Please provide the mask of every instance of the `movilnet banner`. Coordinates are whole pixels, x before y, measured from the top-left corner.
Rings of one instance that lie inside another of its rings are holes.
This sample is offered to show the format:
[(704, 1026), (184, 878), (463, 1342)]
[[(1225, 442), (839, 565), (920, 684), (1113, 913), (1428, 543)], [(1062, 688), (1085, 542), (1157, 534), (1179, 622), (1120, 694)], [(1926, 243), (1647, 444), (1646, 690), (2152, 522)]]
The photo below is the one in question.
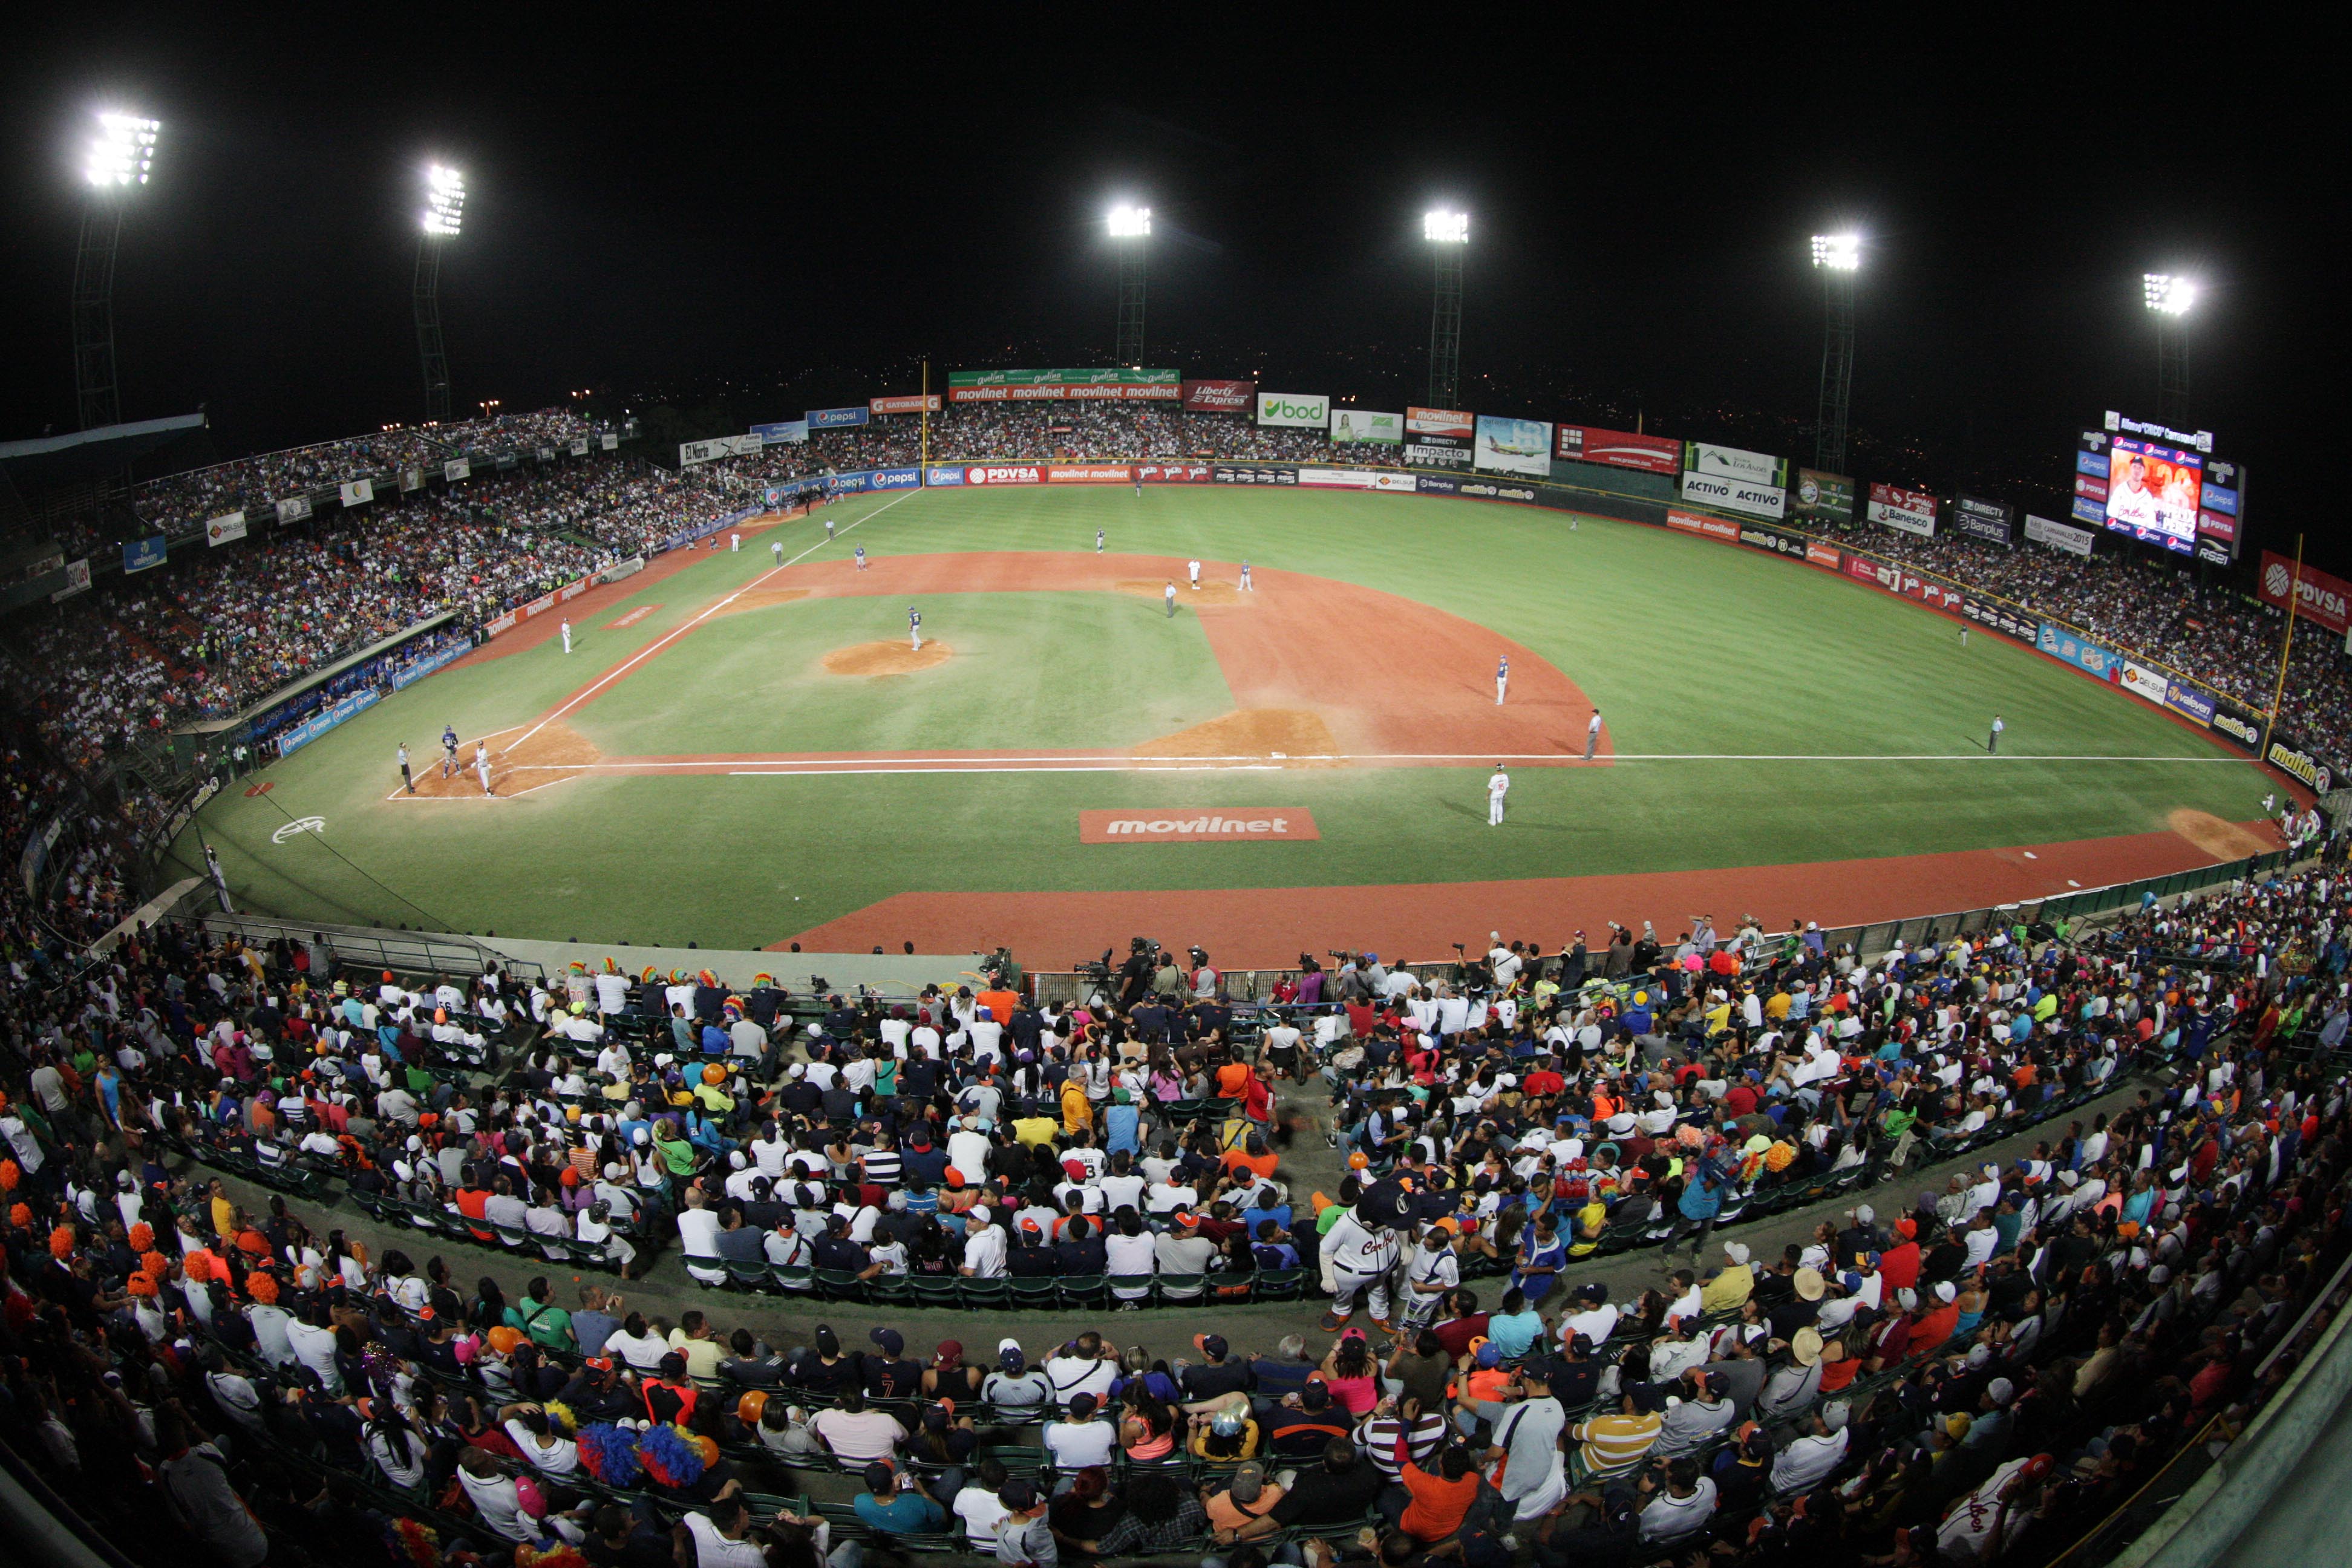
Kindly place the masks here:
[(210, 520), (205, 526), (207, 547), (215, 547), (246, 538), (247, 534), (247, 517), (242, 510)]
[(1558, 459), (1583, 461), (1672, 476), (1681, 471), (1683, 445), (1676, 440), (1594, 427), (1562, 424), (1555, 426), (1553, 456)]
[(1474, 465), (1477, 469), (1549, 479), (1552, 435), (1549, 422), (1479, 415), (1477, 418)]
[(1933, 494), (1913, 491), (1882, 483), (1874, 483), (1870, 489), (1870, 498), (1866, 510), (1868, 521), (1880, 525), (1920, 535), (1932, 536), (1937, 531), (1937, 503)]
[(1953, 500), (1949, 514), (1952, 531), (1959, 535), (2008, 548), (2014, 547), (2014, 509), (2008, 504), (1960, 494)]
[(348, 509), (369, 503), (373, 500), (373, 480), (366, 479), (342, 482), (339, 488), (342, 508)]
[(1786, 488), (1787, 460), (1768, 455), (1698, 442), (1685, 444), (1684, 471), (1746, 482), (1761, 487)]
[(1672, 530), (1715, 539), (1724, 542), (1738, 543), (1740, 538), (1740, 525), (1727, 520), (1713, 518), (1675, 508), (1668, 508), (1666, 514), (1666, 524)]
[(950, 373), (948, 401), (970, 403), (1098, 400), (1181, 401), (1182, 379), (1178, 370), (1128, 367), (1104, 367), (1089, 369), (1018, 370)]
[(2028, 513), (2024, 520), (2024, 536), (2028, 541), (2087, 559), (2092, 553), (2096, 533)]
[(1082, 466), (1049, 466), (1045, 471), (1045, 481), (1050, 484), (1080, 483), (1134, 483), (1134, 475), (1130, 467), (1123, 465), (1086, 465)]
[(1307, 395), (1259, 393), (1256, 397), (1255, 423), (1262, 426), (1271, 426), (1325, 429), (1328, 426), (1331, 404), (1328, 395)]
[(122, 545), (122, 570), (128, 574), (163, 565), (167, 558), (168, 548), (166, 536), (159, 534), (151, 538), (124, 542)]
[(445, 483), (454, 483), (470, 478), (471, 469), (469, 461), (461, 458), (448, 461), (442, 466)]
[(1411, 438), (1403, 448), (1404, 460), (1411, 466), (1454, 468), (1469, 468), (1475, 456), (1474, 444), (1471, 438), (1424, 435)]
[(864, 405), (805, 411), (804, 421), (810, 430), (863, 426), (869, 423), (870, 409)]
[(1301, 807), (1226, 807), (1214, 808), (1083, 809), (1079, 812), (1081, 844), (1307, 841), (1320, 838), (1310, 811)]
[(2109, 650), (2081, 637), (2069, 628), (2045, 622), (2040, 626), (2035, 644), (2042, 652), (2077, 668), (2103, 680), (2114, 680), (2119, 671), (2123, 661)]
[(1181, 407), (1188, 412), (1249, 414), (1254, 410), (1256, 388), (1255, 381), (1220, 380), (1199, 380), (1181, 383)]
[(1855, 481), (1850, 477), (1799, 468), (1794, 489), (1792, 510), (1800, 517), (1849, 523), (1853, 521), (1856, 496)]
[(943, 402), (939, 395), (906, 395), (874, 398), (869, 400), (869, 410), (875, 416), (909, 414), (939, 413)]
[(758, 438), (760, 445), (805, 444), (809, 437), (809, 427), (806, 419), (754, 425), (750, 427), (750, 434)]
[(2341, 636), (2352, 626), (2352, 584), (2305, 563), (2298, 569), (2294, 561), (2266, 550), (2262, 554), (2257, 594), (2262, 602), (2282, 609), (2287, 606), (2292, 589), (2298, 617), (2312, 619)]
[(1680, 480), (1683, 500), (1755, 517), (1778, 520), (1784, 514), (1786, 491), (1779, 487), (1695, 470), (1685, 470)]
[(1414, 435), (1454, 437), (1467, 441), (1475, 436), (1475, 417), (1470, 412), (1407, 406), (1406, 415), (1406, 431)]
[(277, 520), (280, 526), (309, 519), (312, 514), (311, 503), (308, 495), (282, 498), (275, 503)]
[(1335, 408), (1331, 415), (1330, 439), (1335, 444), (1399, 444), (1403, 440), (1402, 416), (1396, 413), (1373, 412), (1350, 408)]

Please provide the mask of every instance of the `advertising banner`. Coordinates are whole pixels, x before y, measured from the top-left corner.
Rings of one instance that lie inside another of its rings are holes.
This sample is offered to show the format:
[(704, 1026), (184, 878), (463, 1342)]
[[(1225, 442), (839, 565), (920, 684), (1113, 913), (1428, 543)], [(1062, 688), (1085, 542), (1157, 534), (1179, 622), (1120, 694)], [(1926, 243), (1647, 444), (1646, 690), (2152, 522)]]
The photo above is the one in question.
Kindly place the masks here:
[(1730, 521), (1707, 517), (1675, 508), (1669, 508), (1666, 513), (1666, 524), (1672, 530), (1715, 539), (1727, 542), (1738, 543), (1740, 536), (1740, 525)]
[(574, 457), (585, 457), (589, 449), (588, 440), (584, 437), (572, 440), (569, 448), (570, 454)]
[(159, 534), (151, 538), (125, 542), (122, 545), (122, 570), (128, 574), (163, 565), (167, 558), (168, 549), (166, 536)]
[(2257, 594), (2262, 602), (2282, 609), (2287, 606), (2291, 588), (2298, 605), (2297, 617), (2314, 620), (2332, 631), (2343, 635), (2352, 624), (2352, 584), (2305, 563), (2300, 569), (2300, 582), (2296, 578), (2297, 569), (2294, 561), (2266, 550), (2262, 554)]
[(275, 742), (279, 755), (286, 755), (324, 734), (375, 703), (380, 698), (380, 689), (371, 687), (352, 693), (313, 714), (279, 735)]
[(1254, 381), (1221, 380), (1199, 380), (1181, 383), (1181, 407), (1188, 412), (1249, 414), (1255, 405), (1256, 385)]
[(616, 450), (618, 443), (618, 437), (616, 433), (608, 432), (600, 434), (599, 439), (600, 448), (606, 451)]
[(965, 470), (961, 466), (950, 467), (932, 467), (926, 471), (925, 483), (930, 487), (962, 486), (965, 482)]
[(1808, 542), (1801, 537), (1785, 533), (1778, 530), (1745, 522), (1738, 527), (1738, 542), (1749, 548), (1792, 558), (1804, 558)]
[(1349, 408), (1337, 408), (1331, 414), (1330, 438), (1334, 444), (1398, 444), (1403, 440), (1402, 415), (1367, 411)]
[(2039, 621), (1997, 604), (1972, 598), (1965, 601), (1959, 607), (1959, 612), (1969, 620), (1978, 625), (1988, 626), (2030, 646), (2038, 644)]
[(1210, 481), (1211, 467), (1205, 463), (1152, 463), (1139, 465), (1135, 468), (1136, 478), (1142, 483), (1202, 483)]
[(950, 373), (949, 402), (999, 402), (1103, 400), (1181, 401), (1183, 392), (1181, 376), (1175, 369), (1095, 368)]
[(1552, 430), (1549, 422), (1485, 416), (1477, 416), (1474, 467), (1482, 470), (1526, 475), (1540, 479), (1549, 479)]
[(1134, 479), (1131, 468), (1122, 465), (1092, 465), (1088, 466), (1051, 466), (1046, 468), (1045, 479), (1047, 483), (1131, 483)]
[(1685, 444), (1685, 470), (1723, 479), (1739, 480), (1764, 487), (1785, 488), (1788, 468), (1785, 458), (1705, 443), (1692, 442)]
[(1681, 471), (1683, 452), (1682, 442), (1665, 438), (1588, 426), (1563, 424), (1555, 426), (1553, 456), (1559, 459), (1584, 461), (1672, 476)]
[(684, 443), (679, 447), (680, 467), (695, 466), (736, 456), (755, 455), (761, 449), (765, 439), (756, 433), (739, 436), (721, 437), (701, 441)]
[(2164, 703), (2168, 683), (2168, 677), (2126, 659), (2120, 667), (2120, 683), (2127, 689), (2147, 700), (2160, 705)]
[(872, 398), (869, 402), (869, 409), (873, 416), (888, 416), (908, 414), (936, 413), (941, 411), (942, 402), (939, 395), (908, 395)]
[(1295, 486), (1297, 482), (1298, 468), (1288, 466), (1216, 464), (1212, 466), (1212, 479), (1215, 483), (1247, 485), (1281, 485)]
[(2007, 548), (2014, 547), (2014, 509), (2008, 504), (1964, 495), (1955, 496), (1949, 513), (1952, 531), (1960, 535)]
[(2263, 729), (2263, 716), (2255, 710), (2222, 699), (2212, 699), (2210, 725), (2215, 733), (2232, 741), (2249, 752), (2256, 751), (2262, 743)]
[(1306, 428), (1328, 428), (1331, 402), (1327, 395), (1295, 395), (1259, 393), (1256, 396), (1255, 422), (1258, 426)]
[(443, 468), (445, 482), (452, 483), (468, 479), (471, 471), (469, 461), (461, 458), (444, 462)]
[(1874, 483), (1870, 489), (1870, 498), (1866, 510), (1868, 521), (1880, 525), (1916, 534), (1932, 536), (1937, 531), (1937, 500), (1931, 494), (1908, 490), (1882, 483)]
[(389, 682), (394, 690), (402, 689), (464, 657), (472, 650), (470, 644), (462, 641), (393, 668)]
[(806, 411), (803, 421), (811, 430), (863, 426), (869, 422), (869, 409), (863, 405)]
[(2168, 681), (2163, 705), (2174, 712), (2192, 720), (2201, 725), (2210, 727), (2214, 721), (2216, 710), (2214, 701), (2205, 693), (2177, 679)]
[(1475, 416), (1465, 411), (1416, 407), (1409, 405), (1406, 411), (1405, 428), (1411, 434), (1453, 437), (1467, 441), (1475, 436)]
[(2085, 498), (2078, 495), (2071, 501), (2070, 515), (2077, 521), (2096, 526), (2104, 526), (2105, 515), (2104, 500)]
[(963, 482), (971, 486), (1014, 484), (1018, 485), (1032, 485), (1045, 482), (1042, 465), (1033, 464), (1003, 464), (1000, 465), (969, 465), (963, 470)]
[(2200, 536), (2193, 553), (2195, 559), (2215, 565), (2225, 566), (2232, 563), (2235, 559), (2234, 547), (2221, 541)]
[(1682, 476), (1680, 493), (1685, 500), (1759, 518), (1780, 519), (1785, 510), (1786, 490), (1779, 487), (1687, 469)]
[(363, 479), (341, 484), (340, 490), (341, 503), (345, 510), (370, 502), (373, 500), (373, 483), (372, 479)]
[(1892, 594), (1962, 614), (1966, 613), (1967, 597), (1958, 589), (1893, 563), (1880, 562), (1867, 557), (1849, 553), (1844, 556), (1844, 569), (1847, 574)]
[(1371, 489), (1379, 491), (1401, 493), (1415, 493), (1419, 488), (1417, 475), (1390, 470), (1373, 471)]
[(1853, 521), (1856, 492), (1854, 480), (1848, 477), (1801, 468), (1798, 469), (1792, 510), (1797, 516), (1847, 523)]
[(88, 558), (82, 558), (67, 563), (63, 568), (65, 580), (63, 587), (49, 595), (51, 604), (60, 603), (80, 593), (88, 591), (91, 585), (91, 570)]
[(1382, 490), (1412, 491), (1414, 476), (1388, 470), (1302, 468), (1298, 471), (1298, 483), (1303, 486)]
[(1320, 838), (1311, 813), (1305, 807), (1226, 807), (1213, 809), (1160, 808), (1081, 809), (1079, 839), (1083, 844), (1307, 841)]
[(1451, 496), (1459, 495), (1463, 481), (1455, 477), (1424, 474), (1416, 476), (1419, 493)]
[(1424, 435), (1408, 442), (1402, 452), (1409, 466), (1468, 468), (1475, 456), (1475, 448), (1471, 438)]
[(1816, 542), (1808, 542), (1804, 553), (1808, 563), (1835, 571), (1842, 565), (1842, 555), (1840, 551), (1834, 547)]
[(758, 437), (761, 445), (803, 444), (808, 440), (808, 421), (803, 419), (754, 425), (750, 427), (750, 435)]
[(422, 489), (425, 484), (424, 473), (421, 468), (410, 467), (400, 471), (399, 487), (403, 492), (412, 492)]
[(2045, 622), (2040, 626), (2035, 645), (2043, 652), (2078, 668), (2104, 680), (2114, 680), (2121, 667), (2122, 660), (2110, 651), (2080, 637), (2068, 628)]
[(281, 499), (275, 503), (277, 521), (282, 525), (306, 520), (313, 514), (309, 496), (294, 496)]
[(2273, 729), (2263, 760), (2307, 785), (2316, 793), (2326, 795), (2333, 789), (2335, 780), (2332, 767), (2316, 753), (2295, 738)]
[(247, 537), (247, 519), (242, 510), (208, 521), (205, 531), (208, 547), (215, 547)]
[(873, 471), (866, 477), (868, 480), (867, 489), (877, 491), (918, 489), (922, 483), (922, 470), (918, 467), (908, 466), (886, 468)]
[(1538, 501), (1539, 493), (1537, 488), (1529, 485), (1466, 479), (1453, 481), (1453, 493), (1463, 497), (1529, 503)]
[(2029, 541), (2082, 557), (2091, 556), (2095, 537), (2093, 532), (2028, 513), (2024, 521), (2024, 536)]

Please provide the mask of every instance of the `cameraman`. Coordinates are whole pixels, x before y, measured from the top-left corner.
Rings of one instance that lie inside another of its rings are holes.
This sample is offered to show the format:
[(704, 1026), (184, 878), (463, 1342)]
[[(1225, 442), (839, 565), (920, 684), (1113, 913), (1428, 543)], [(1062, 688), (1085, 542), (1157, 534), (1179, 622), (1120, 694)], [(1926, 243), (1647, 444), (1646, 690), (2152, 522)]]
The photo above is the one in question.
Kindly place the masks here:
[(1119, 1005), (1123, 1009), (1131, 1008), (1149, 992), (1157, 965), (1155, 962), (1156, 944), (1139, 935), (1131, 940), (1129, 954), (1120, 966), (1118, 973), (1120, 984)]

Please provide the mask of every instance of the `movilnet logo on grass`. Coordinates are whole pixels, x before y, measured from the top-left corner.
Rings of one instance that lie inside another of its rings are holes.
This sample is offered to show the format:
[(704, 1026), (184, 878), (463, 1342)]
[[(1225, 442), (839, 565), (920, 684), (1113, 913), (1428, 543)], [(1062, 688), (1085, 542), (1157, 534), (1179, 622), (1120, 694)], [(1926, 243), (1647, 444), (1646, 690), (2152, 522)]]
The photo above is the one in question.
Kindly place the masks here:
[(1320, 838), (1310, 812), (1298, 807), (1243, 807), (1170, 809), (1162, 807), (1147, 810), (1082, 810), (1079, 816), (1082, 844), (1299, 841)]

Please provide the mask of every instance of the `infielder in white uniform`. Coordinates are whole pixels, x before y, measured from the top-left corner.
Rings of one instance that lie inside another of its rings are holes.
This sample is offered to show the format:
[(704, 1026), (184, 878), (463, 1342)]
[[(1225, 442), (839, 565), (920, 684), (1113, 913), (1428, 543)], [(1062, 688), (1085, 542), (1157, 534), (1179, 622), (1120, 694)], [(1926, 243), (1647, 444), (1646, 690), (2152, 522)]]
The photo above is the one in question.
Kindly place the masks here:
[(730, 552), (740, 552), (740, 531), (730, 531)]
[(1239, 588), (1244, 591), (1254, 591), (1250, 563), (1245, 559), (1240, 563), (1239, 577)]
[(1189, 562), (1188, 566), (1190, 587), (1196, 592), (1200, 586), (1200, 579), (1202, 564), (1199, 560), (1195, 559)]
[(910, 605), (908, 612), (911, 639), (913, 650), (919, 653), (923, 641), (921, 635), (921, 617), (918, 609)]
[(1399, 1242), (1393, 1232), (1366, 1226), (1349, 1208), (1323, 1237), (1322, 1248), (1333, 1260), (1334, 1300), (1322, 1322), (1326, 1331), (1337, 1331), (1352, 1317), (1359, 1300), (1368, 1292), (1370, 1313), (1375, 1321), (1386, 1327), (1391, 1318), (1388, 1275), (1399, 1257)]
[(487, 797), (495, 795), (491, 785), (491, 767), (485, 742), (478, 742), (474, 765)]
[(1167, 617), (1172, 618), (1176, 608), (1176, 591), (1172, 580), (1167, 584), (1164, 594)]
[(569, 655), (572, 650), (572, 630), (567, 618), (560, 623), (560, 628), (564, 654)]
[(1496, 706), (1504, 705), (1509, 673), (1507, 655), (1500, 657), (1496, 675)]
[(1501, 826), (1504, 820), (1506, 797), (1510, 786), (1510, 780), (1502, 763), (1498, 763), (1487, 784), (1489, 798), (1489, 826)]
[(1596, 709), (1591, 715), (1589, 722), (1583, 759), (1589, 762), (1594, 759), (1602, 725), (1601, 716)]

